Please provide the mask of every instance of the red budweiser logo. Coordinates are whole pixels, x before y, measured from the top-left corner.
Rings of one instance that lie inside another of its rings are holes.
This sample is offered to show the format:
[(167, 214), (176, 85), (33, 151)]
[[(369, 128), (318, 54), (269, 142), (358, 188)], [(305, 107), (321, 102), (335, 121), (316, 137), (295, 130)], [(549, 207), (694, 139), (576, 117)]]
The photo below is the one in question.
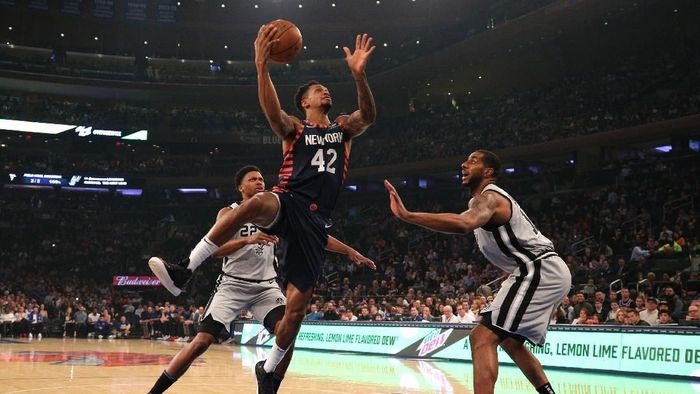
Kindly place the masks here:
[(113, 286), (160, 286), (160, 281), (157, 277), (153, 276), (113, 276)]

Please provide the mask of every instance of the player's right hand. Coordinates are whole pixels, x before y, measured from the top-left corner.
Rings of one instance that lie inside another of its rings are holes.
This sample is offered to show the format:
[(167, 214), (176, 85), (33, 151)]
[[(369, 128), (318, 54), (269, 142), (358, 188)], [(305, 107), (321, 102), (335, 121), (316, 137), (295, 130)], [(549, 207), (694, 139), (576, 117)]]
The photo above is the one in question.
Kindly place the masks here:
[(270, 235), (260, 231), (257, 231), (254, 235), (250, 236), (247, 240), (248, 244), (256, 244), (266, 246), (271, 246), (277, 244), (279, 241), (278, 236)]
[(272, 24), (262, 25), (254, 42), (255, 54), (255, 61), (256, 65), (265, 65), (270, 55), (272, 45), (280, 40), (278, 38), (279, 33), (278, 29)]

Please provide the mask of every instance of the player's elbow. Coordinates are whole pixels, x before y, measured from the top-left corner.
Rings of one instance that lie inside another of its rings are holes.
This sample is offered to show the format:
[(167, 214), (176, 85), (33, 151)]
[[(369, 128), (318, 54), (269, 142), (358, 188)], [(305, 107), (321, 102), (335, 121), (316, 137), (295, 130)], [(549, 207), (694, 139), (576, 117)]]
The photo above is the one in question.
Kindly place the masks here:
[(473, 222), (469, 220), (460, 220), (457, 224), (456, 233), (461, 234), (465, 234), (471, 232), (475, 228)]

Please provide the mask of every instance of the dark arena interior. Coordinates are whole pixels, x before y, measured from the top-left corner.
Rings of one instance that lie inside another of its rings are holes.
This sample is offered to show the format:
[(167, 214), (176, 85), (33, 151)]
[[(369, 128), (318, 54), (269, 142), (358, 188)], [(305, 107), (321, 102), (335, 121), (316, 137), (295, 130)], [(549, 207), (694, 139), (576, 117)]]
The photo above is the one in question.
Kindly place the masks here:
[[(635, 394), (700, 393), (700, 234), (697, 228), (700, 181), (700, 1), (691, 0), (0, 0), (0, 393), (496, 393)], [(304, 44), (289, 64), (271, 61), (270, 49), (282, 33), (276, 26), (297, 26)]]

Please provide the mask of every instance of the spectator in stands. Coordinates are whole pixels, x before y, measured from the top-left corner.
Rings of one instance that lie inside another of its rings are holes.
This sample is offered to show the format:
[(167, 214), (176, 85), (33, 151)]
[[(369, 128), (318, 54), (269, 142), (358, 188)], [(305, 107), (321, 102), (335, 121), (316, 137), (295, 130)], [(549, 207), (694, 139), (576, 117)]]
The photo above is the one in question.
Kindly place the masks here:
[(685, 316), (685, 320), (696, 321), (700, 321), (700, 308), (696, 303), (689, 305), (687, 315)]
[(358, 317), (356, 316), (355, 315), (352, 309), (353, 308), (348, 308), (342, 318), (342, 320), (347, 321), (354, 322), (358, 320)]
[(142, 312), (139, 322), (141, 324), (142, 332), (142, 336), (144, 339), (148, 339), (155, 335), (154, 327), (154, 323), (159, 320), (159, 315), (157, 311), (155, 311), (152, 305), (148, 305), (145, 311)]
[(360, 315), (358, 316), (358, 320), (361, 321), (370, 321), (373, 319), (369, 309), (367, 306), (363, 306), (361, 309)]
[(97, 310), (96, 306), (89, 315), (88, 313), (87, 320), (87, 325), (88, 337), (94, 337), (95, 333), (95, 326), (96, 324), (99, 320), (100, 315), (97, 311)]
[(606, 311), (603, 306), (603, 302), (597, 300), (595, 301), (594, 302), (594, 310), (593, 314), (597, 319), (599, 322), (603, 322), (607, 319), (607, 315)]
[(573, 321), (574, 317), (574, 309), (570, 302), (569, 296), (565, 296), (562, 301), (558, 309), (562, 310), (564, 322), (562, 323), (566, 324), (570, 324)]
[(661, 297), (668, 305), (671, 315), (675, 318), (681, 315), (683, 308), (683, 303), (681, 299), (675, 294), (675, 290), (672, 286), (668, 286), (663, 289), (663, 294)]
[(639, 312), (643, 311), (646, 307), (646, 300), (644, 295), (642, 294), (641, 294), (636, 297), (635, 301), (635, 305), (634, 309), (638, 311)]
[(459, 323), (466, 324), (470, 323), (474, 323), (475, 319), (475, 317), (472, 311), (468, 308), (468, 304), (466, 305), (462, 304), (458, 304), (457, 307), (457, 318), (459, 319)]
[(73, 311), (70, 305), (66, 307), (63, 327), (64, 327), (63, 333), (63, 337), (70, 336), (76, 337), (77, 334)]
[(607, 321), (612, 320), (614, 321), (620, 308), (618, 303), (616, 301), (610, 303), (610, 309), (607, 315), (605, 320), (607, 325)]
[(642, 248), (642, 239), (641, 237), (637, 237), (637, 241), (635, 245), (632, 250), (631, 254), (630, 261), (633, 262), (639, 261), (641, 257), (647, 257), (651, 256), (649, 251)]
[(73, 318), (75, 325), (76, 336), (83, 338), (87, 336), (87, 314), (84, 306), (81, 304), (78, 309), (75, 313)]
[(409, 311), (409, 315), (407, 319), (409, 321), (421, 321), (423, 320), (419, 313), (417, 308), (415, 306), (411, 306)]
[(129, 336), (131, 331), (131, 324), (127, 321), (126, 317), (127, 316), (121, 315), (119, 321), (116, 326), (116, 337), (119, 338), (124, 338)]
[(44, 325), (44, 318), (40, 312), (39, 307), (35, 305), (32, 310), (27, 316), (27, 320), (30, 325), (29, 339), (32, 339), (35, 334), (40, 341), (42, 338), (42, 333)]
[(661, 311), (659, 312), (658, 313), (658, 321), (657, 325), (677, 325), (677, 324), (672, 318), (669, 312), (667, 311)]
[(323, 316), (323, 320), (331, 321), (335, 321), (341, 319), (336, 311), (336, 306), (331, 302), (327, 302), (325, 308), (325, 310)]
[(642, 326), (650, 326), (650, 324), (649, 323), (645, 321), (640, 319), (640, 315), (638, 311), (635, 309), (629, 309), (627, 312), (627, 316), (626, 323), (627, 325)]
[(444, 323), (458, 323), (460, 322), (458, 317), (453, 314), (453, 311), (451, 305), (447, 305), (442, 308), (441, 322)]
[(310, 306), (310, 312), (306, 315), (305, 320), (315, 321), (322, 320), (323, 318), (323, 313), (319, 312), (318, 307), (318, 305), (314, 303), (313, 302)]
[(7, 337), (12, 335), (12, 325), (15, 319), (15, 317), (11, 310), (9, 306), (5, 306), (2, 314), (0, 314), (0, 336)]
[(572, 324), (579, 325), (593, 325), (600, 324), (598, 319), (596, 315), (589, 315), (588, 310), (585, 308), (581, 308), (579, 313), (579, 317), (572, 322)]
[(433, 316), (431, 315), (431, 311), (429, 307), (428, 306), (424, 306), (423, 309), (421, 316), (423, 321), (428, 322), (429, 322), (433, 320)]
[(30, 325), (29, 327), (29, 322), (27, 319), (27, 313), (25, 307), (20, 306), (15, 314), (14, 318), (13, 327), (13, 333), (14, 337), (26, 337), (29, 333)]
[(628, 288), (624, 286), (621, 290), (620, 294), (621, 296), (618, 302), (620, 308), (629, 309), (633, 308), (635, 305), (634, 301), (630, 297), (630, 292)]
[(580, 316), (580, 309), (586, 309), (587, 312), (587, 316), (591, 316), (594, 311), (593, 305), (586, 301), (583, 292), (578, 292), (574, 294), (573, 303), (574, 301), (573, 308), (574, 316)]
[(94, 326), (95, 334), (98, 339), (102, 339), (106, 337), (109, 338), (114, 338), (111, 335), (111, 331), (112, 327), (106, 320), (104, 316), (99, 316), (98, 320)]
[(651, 325), (656, 325), (658, 321), (658, 317), (657, 300), (651, 297), (646, 300), (646, 306), (644, 310), (640, 311), (640, 319), (641, 319), (647, 322)]

